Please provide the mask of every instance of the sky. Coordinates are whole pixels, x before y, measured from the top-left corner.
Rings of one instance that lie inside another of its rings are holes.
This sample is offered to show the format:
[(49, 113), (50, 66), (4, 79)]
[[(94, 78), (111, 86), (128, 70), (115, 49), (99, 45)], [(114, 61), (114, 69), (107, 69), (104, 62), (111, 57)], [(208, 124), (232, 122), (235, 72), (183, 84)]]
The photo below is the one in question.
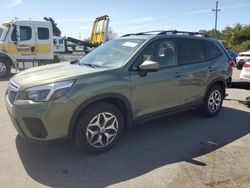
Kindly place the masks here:
[[(62, 36), (68, 36), (83, 39), (90, 37), (92, 26), (95, 18), (106, 14), (110, 16), (110, 25), (115, 33), (116, 33), (120, 36), (127, 33), (133, 33), (154, 30), (171, 30), (173, 29), (189, 31), (198, 31), (202, 29), (210, 30), (214, 28), (215, 13), (210, 10), (214, 9), (216, 0), (154, 0), (156, 1), (143, 0), (69, 0), (71, 1), (63, 0), (1, 0), (0, 13), (0, 22), (14, 19), (16, 17), (22, 19), (41, 20), (45, 17), (51, 17), (55, 20), (62, 32)], [(233, 26), (238, 23), (245, 25), (246, 24), (250, 24), (250, 0), (219, 0), (219, 7), (221, 10), (218, 14), (218, 29), (221, 30), (228, 26)]]

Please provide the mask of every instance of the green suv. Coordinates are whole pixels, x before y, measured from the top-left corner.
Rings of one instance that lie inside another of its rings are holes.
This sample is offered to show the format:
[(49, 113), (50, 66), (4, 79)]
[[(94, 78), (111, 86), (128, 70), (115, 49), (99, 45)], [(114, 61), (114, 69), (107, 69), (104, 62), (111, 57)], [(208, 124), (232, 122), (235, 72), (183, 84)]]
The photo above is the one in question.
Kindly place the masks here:
[(6, 105), (11, 119), (19, 134), (30, 140), (41, 142), (67, 137), (73, 138), (75, 142), (80, 148), (93, 153), (98, 153), (108, 150), (117, 143), (120, 136), (124, 129), (128, 129), (135, 122), (182, 110), (198, 108), (200, 112), (206, 116), (214, 116), (220, 111), (225, 94), (226, 85), (232, 74), (231, 61), (226, 51), (221, 43), (198, 33), (179, 31), (158, 31), (133, 34), (129, 34), (100, 46), (78, 61), (61, 63), (34, 68), (22, 72), (11, 78), (6, 94)]

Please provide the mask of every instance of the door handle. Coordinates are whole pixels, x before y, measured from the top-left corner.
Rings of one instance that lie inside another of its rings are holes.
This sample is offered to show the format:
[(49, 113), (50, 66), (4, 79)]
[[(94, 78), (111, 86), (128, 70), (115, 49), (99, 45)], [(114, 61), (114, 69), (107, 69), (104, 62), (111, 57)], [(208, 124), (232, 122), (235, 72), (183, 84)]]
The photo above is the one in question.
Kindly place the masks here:
[(180, 73), (179, 72), (175, 72), (174, 77), (180, 78), (178, 77), (180, 77)]
[(35, 46), (32, 46), (31, 48), (31, 52), (34, 52), (35, 50)]
[(208, 69), (210, 72), (214, 70), (214, 67), (210, 66)]

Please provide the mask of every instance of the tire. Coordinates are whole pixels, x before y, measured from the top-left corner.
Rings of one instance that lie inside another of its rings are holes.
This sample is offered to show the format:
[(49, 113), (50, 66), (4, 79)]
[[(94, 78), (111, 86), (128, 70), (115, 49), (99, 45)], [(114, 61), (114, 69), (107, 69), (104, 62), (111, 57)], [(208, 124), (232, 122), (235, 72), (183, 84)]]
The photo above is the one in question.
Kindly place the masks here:
[(86, 109), (83, 113), (81, 113), (80, 117), (76, 125), (75, 136), (75, 142), (78, 147), (82, 150), (92, 153), (96, 154), (104, 152), (110, 149), (117, 143), (122, 132), (124, 127), (124, 121), (121, 111), (113, 105), (109, 103), (101, 102), (103, 103), (98, 103), (94, 104)]
[(246, 98), (246, 104), (250, 109), (250, 96)]
[(242, 70), (244, 63), (237, 63), (236, 67), (238, 70)]
[(223, 101), (223, 90), (221, 86), (217, 85), (213, 85), (208, 91), (204, 100), (204, 102), (201, 108), (200, 109), (201, 114), (204, 116), (208, 117), (212, 117), (216, 116), (221, 109), (221, 108)]
[(1, 60), (0, 61), (0, 78), (4, 78), (9, 76), (11, 71), (11, 64), (7, 61), (3, 59)]

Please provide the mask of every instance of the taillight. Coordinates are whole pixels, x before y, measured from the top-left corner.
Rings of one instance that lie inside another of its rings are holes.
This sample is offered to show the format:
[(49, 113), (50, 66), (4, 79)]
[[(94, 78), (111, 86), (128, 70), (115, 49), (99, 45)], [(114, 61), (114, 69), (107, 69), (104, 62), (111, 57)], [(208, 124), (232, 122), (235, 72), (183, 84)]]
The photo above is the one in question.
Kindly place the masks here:
[(245, 63), (243, 67), (246, 68), (250, 68), (250, 64), (249, 63)]
[(231, 59), (230, 60), (229, 58), (228, 63), (230, 67), (235, 67), (235, 61)]

